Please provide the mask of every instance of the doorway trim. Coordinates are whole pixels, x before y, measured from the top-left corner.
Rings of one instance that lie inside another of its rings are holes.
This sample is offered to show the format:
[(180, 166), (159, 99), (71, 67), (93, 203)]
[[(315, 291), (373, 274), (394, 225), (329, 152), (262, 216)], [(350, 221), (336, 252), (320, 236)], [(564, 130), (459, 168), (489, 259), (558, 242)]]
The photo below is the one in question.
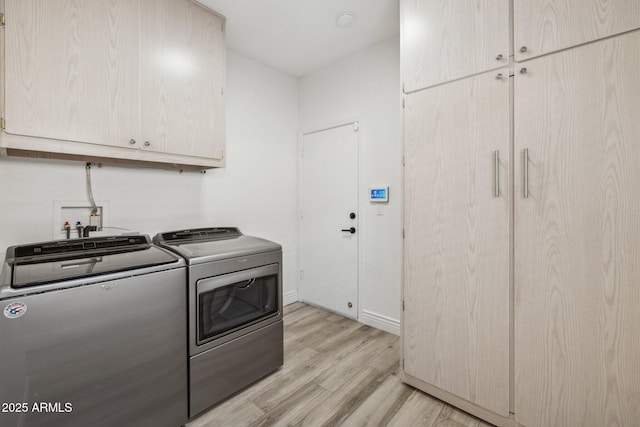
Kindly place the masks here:
[(358, 241), (357, 292), (357, 305), (356, 320), (361, 322), (363, 311), (363, 295), (364, 297), (362, 278), (364, 274), (363, 268), (364, 264), (364, 251), (366, 236), (362, 231), (365, 227), (363, 193), (361, 186), (364, 181), (364, 169), (362, 162), (364, 152), (363, 135), (363, 119), (359, 116), (354, 117), (305, 128), (298, 132), (297, 156), (298, 162), (298, 187), (297, 210), (298, 250), (298, 272), (297, 301), (302, 301), (301, 283), (300, 276), (302, 269), (302, 252), (303, 244), (302, 237), (303, 179), (304, 175), (303, 156), (303, 148), (304, 136), (315, 133), (333, 129), (344, 126), (353, 125), (357, 126), (357, 199), (358, 213), (359, 217), (358, 222), (359, 231), (357, 234)]

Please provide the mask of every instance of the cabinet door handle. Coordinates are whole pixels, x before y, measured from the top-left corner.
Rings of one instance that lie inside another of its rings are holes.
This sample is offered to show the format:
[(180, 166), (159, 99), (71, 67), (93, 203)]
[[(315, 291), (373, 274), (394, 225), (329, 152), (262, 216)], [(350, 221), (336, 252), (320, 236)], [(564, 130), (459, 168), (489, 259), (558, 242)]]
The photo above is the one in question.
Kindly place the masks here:
[(524, 198), (528, 198), (529, 196), (529, 158), (528, 148), (524, 148), (524, 167), (523, 171), (524, 175), (524, 195), (523, 193)]
[(494, 177), (495, 181), (494, 190), (494, 194), (495, 198), (500, 196), (499, 171), (499, 150), (494, 151)]

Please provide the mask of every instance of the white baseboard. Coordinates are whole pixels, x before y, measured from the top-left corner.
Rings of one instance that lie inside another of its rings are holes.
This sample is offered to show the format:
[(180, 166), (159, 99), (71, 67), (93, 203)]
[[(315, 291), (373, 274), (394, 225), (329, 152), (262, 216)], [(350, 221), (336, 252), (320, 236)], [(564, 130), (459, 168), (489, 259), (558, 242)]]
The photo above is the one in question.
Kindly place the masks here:
[(288, 292), (283, 295), (283, 306), (285, 306), (299, 301), (298, 296), (298, 292), (297, 290), (293, 290)]
[[(400, 335), (400, 322), (398, 320), (366, 310), (362, 310), (358, 319), (354, 319), (364, 324), (396, 335)], [(283, 294), (283, 306), (285, 306), (300, 301), (297, 289)], [(323, 310), (327, 310), (326, 308), (318, 307)], [(314, 305), (307, 302), (304, 304)], [(343, 314), (340, 315), (347, 317)]]
[(362, 323), (385, 331), (396, 335), (400, 335), (400, 324), (399, 320), (393, 319), (389, 317), (375, 313), (366, 310), (362, 310), (359, 320)]

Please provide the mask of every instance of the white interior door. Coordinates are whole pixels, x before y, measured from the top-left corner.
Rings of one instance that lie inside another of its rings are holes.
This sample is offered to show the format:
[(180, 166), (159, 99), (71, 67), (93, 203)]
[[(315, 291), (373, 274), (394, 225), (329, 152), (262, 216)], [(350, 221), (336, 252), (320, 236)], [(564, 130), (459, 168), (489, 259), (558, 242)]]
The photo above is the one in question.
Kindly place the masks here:
[(300, 287), (301, 300), (353, 318), (357, 318), (359, 212), (358, 211), (358, 141), (357, 124), (352, 123), (346, 125), (303, 135), (302, 147), (301, 262)]

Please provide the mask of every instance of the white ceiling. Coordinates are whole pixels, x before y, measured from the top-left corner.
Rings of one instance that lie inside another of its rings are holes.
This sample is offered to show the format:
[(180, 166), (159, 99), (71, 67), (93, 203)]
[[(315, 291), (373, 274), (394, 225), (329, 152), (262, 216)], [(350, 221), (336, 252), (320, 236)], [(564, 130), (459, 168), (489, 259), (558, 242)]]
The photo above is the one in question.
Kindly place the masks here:
[[(226, 32), (227, 47), (247, 57), (293, 76), (298, 77), (388, 39), (399, 33), (399, 12), (398, 0), (197, 0), (201, 3), (227, 17)], [(341, 28), (336, 25), (336, 17), (343, 12), (352, 12), (357, 19), (349, 28)]]

